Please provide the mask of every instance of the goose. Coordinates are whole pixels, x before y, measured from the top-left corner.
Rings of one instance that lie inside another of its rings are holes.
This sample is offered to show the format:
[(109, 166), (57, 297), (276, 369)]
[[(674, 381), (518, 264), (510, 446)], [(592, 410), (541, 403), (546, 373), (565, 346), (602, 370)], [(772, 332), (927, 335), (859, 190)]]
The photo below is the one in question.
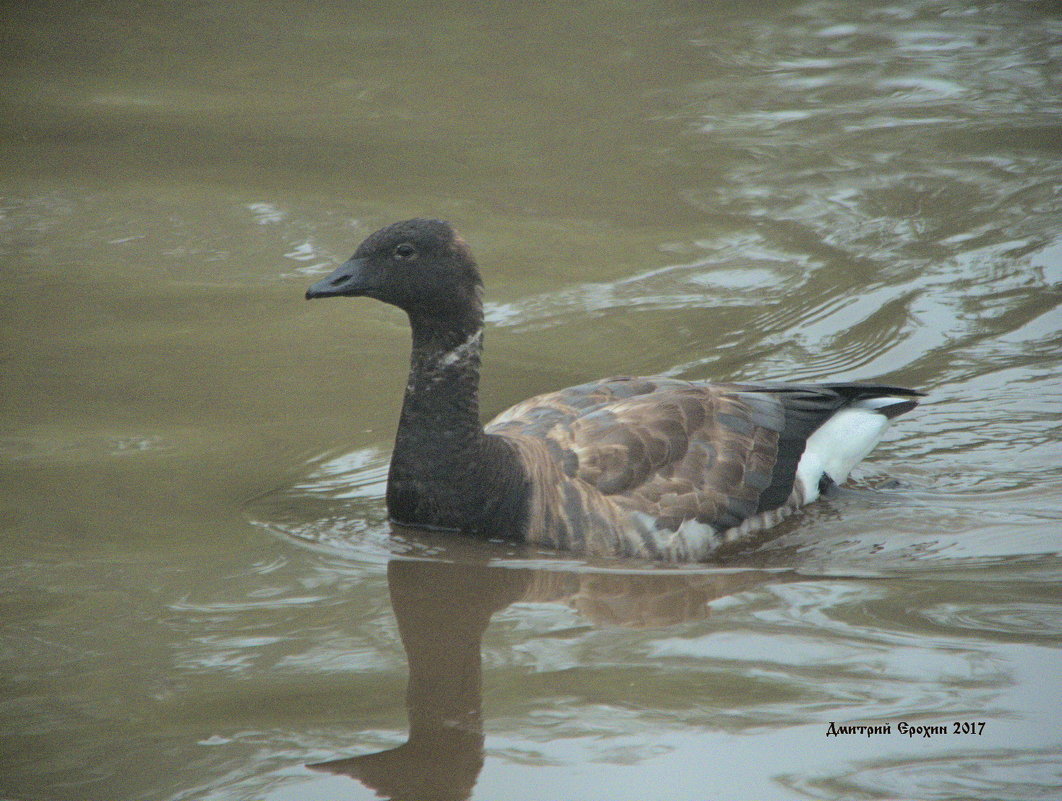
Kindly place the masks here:
[(401, 526), (456, 531), (600, 557), (631, 557), (670, 562), (704, 562), (756, 543), (770, 527), (845, 479), (878, 442), (892, 419), (914, 408), (923, 392), (896, 386), (853, 383), (707, 383), (663, 377), (611, 377), (532, 397), (510, 408), (482, 426), (478, 400), (484, 320), (481, 276), (468, 244), (447, 221), (414, 219), (391, 224), (368, 236), (345, 263), (307, 289), (305, 298), (368, 297), (396, 306), (407, 314), (412, 331), (411, 364), (388, 475), (386, 501), (390, 521)]

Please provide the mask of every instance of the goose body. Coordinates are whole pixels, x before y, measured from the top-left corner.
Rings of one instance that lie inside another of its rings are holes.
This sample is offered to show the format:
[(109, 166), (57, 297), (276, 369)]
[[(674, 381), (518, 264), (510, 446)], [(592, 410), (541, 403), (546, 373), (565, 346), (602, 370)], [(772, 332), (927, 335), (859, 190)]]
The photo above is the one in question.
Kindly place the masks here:
[(483, 428), (479, 420), (478, 388), (483, 329), (482, 282), (468, 246), (445, 221), (411, 220), (386, 227), (369, 236), (345, 264), (307, 290), (307, 298), (366, 295), (400, 307), (409, 315), (413, 336), (411, 367), (388, 477), (387, 500), (390, 518), (404, 525), (458, 530), (595, 555), (632, 556), (678, 562), (703, 561), (751, 540), (801, 506), (818, 498), (824, 487), (844, 482), (852, 468), (874, 448), (892, 419), (914, 407), (921, 392), (900, 387), (849, 383), (815, 384), (718, 384), (662, 378), (613, 377), (534, 397), (505, 410)]

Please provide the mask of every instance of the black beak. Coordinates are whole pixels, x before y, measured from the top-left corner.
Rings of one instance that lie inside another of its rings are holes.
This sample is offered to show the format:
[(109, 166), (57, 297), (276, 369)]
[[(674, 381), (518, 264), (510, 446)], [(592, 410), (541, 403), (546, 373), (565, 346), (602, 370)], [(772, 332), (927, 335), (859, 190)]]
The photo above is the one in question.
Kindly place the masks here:
[(326, 277), (310, 286), (307, 290), (305, 296), (307, 300), (317, 298), (340, 296), (355, 296), (371, 294), (373, 288), (373, 282), (369, 280), (366, 260), (357, 258), (351, 258)]

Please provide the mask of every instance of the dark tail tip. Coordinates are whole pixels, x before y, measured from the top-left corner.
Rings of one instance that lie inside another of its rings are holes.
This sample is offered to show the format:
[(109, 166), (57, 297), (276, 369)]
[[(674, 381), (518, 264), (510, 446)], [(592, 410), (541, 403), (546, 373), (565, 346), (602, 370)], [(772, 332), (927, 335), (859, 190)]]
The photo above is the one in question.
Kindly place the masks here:
[(905, 400), (877, 408), (877, 411), (881, 414), (890, 419), (897, 417), (911, 410), (917, 406), (919, 402), (912, 400)]

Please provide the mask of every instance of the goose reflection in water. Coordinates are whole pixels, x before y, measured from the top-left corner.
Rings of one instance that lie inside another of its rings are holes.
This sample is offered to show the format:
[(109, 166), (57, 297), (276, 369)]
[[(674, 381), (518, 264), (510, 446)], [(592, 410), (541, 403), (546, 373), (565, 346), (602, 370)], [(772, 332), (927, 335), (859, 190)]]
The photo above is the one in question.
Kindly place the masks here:
[(399, 801), (459, 801), (470, 796), (484, 762), (481, 644), (493, 614), (517, 602), (560, 603), (569, 605), (595, 624), (643, 628), (669, 625), (707, 618), (711, 601), (769, 581), (783, 580), (785, 573), (751, 570), (735, 572), (626, 573), (516, 568), (474, 563), (394, 559), (387, 565), (390, 597), (409, 665), (407, 696), (409, 735), (406, 743), (380, 752), (312, 764), (309, 768), (354, 778), (383, 797)]

